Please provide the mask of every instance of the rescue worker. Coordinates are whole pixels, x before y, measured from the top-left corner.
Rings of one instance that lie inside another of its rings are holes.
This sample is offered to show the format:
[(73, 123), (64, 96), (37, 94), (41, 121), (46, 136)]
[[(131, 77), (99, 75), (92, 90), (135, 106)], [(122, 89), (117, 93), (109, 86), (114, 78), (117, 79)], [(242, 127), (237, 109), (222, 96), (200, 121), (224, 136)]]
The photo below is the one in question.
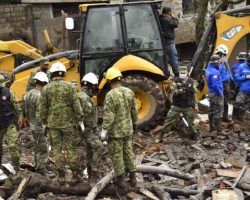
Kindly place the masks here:
[(36, 86), (35, 85), (33, 77), (34, 77), (36, 73), (41, 72), (42, 72), (46, 73), (49, 78), (48, 68), (49, 70), (49, 60), (46, 58), (42, 58), (40, 61), (40, 68), (30, 74), (29, 80), (27, 85), (26, 92), (30, 91), (32, 89)]
[(26, 95), (25, 98), (25, 115), (29, 121), (31, 132), (32, 132), (34, 153), (35, 167), (36, 171), (41, 174), (44, 175), (48, 158), (48, 153), (47, 140), (45, 132), (45, 128), (42, 124), (39, 115), (39, 100), (41, 95), (41, 91), (43, 87), (47, 84), (48, 84), (49, 80), (47, 76), (44, 72), (39, 72), (33, 77), (33, 81), (35, 84), (35, 88), (30, 90)]
[(246, 62), (245, 62), (238, 67), (239, 72), (237, 76), (236, 74), (236, 81), (239, 81), (240, 83), (239, 93), (238, 94), (236, 98), (235, 107), (236, 108), (234, 111), (233, 115), (237, 121), (243, 121), (245, 116), (246, 111), (250, 108), (250, 52), (248, 52), (246, 56)]
[[(235, 58), (239, 61), (235, 63), (232, 67), (233, 73), (233, 77), (235, 81), (235, 100), (237, 96), (239, 91), (241, 81), (237, 81), (236, 78), (236, 77), (240, 76), (238, 75), (239, 73), (239, 66), (245, 62), (246, 58), (246, 52), (239, 52), (238, 56)], [(235, 113), (236, 115), (240, 112), (236, 109), (238, 108), (234, 106), (233, 108), (233, 116), (232, 116), (234, 120), (237, 119), (237, 116), (234, 116)]]
[(221, 75), (219, 70), (221, 62), (221, 60), (220, 56), (215, 54), (211, 56), (209, 65), (208, 66), (206, 70), (206, 79), (208, 87), (208, 93), (210, 104), (208, 115), (209, 119), (210, 132), (212, 133), (213, 132), (219, 134), (223, 133), (222, 130), (222, 122), (224, 103), (223, 88), (223, 84)]
[(162, 11), (162, 15), (160, 17), (160, 23), (162, 28), (164, 41), (165, 45), (165, 50), (170, 64), (173, 72), (176, 78), (177, 77), (179, 76), (179, 69), (178, 56), (176, 48), (174, 38), (175, 40), (175, 30), (178, 26), (179, 22), (178, 23), (178, 19), (173, 16), (172, 11), (170, 7), (163, 7)]
[(17, 173), (19, 170), (19, 158), (20, 160), (19, 150), (17, 144), (18, 137), (18, 133), (15, 125), (16, 117), (18, 118), (18, 125), (21, 126), (23, 117), (21, 109), (18, 104), (17, 100), (14, 93), (11, 92), (9, 88), (5, 87), (5, 81), (4, 77), (0, 74), (0, 145), (1, 143), (0, 152), (0, 164), (2, 164), (3, 149), (3, 145), (4, 139), (5, 138), (9, 151), (13, 166)]
[(180, 115), (182, 114), (187, 122), (189, 126), (189, 130), (191, 134), (191, 139), (196, 139), (198, 135), (197, 136), (197, 131), (195, 126), (194, 123), (194, 111), (198, 112), (198, 102), (196, 96), (196, 88), (194, 82), (194, 80), (188, 76), (188, 70), (187, 66), (180, 66), (179, 69), (179, 77), (175, 78), (171, 87), (171, 89), (173, 96), (173, 100), (171, 108), (167, 115), (167, 116), (164, 122), (163, 127), (161, 130), (162, 134), (170, 131), (172, 126), (176, 121), (180, 119)]
[(80, 139), (78, 132), (76, 130), (76, 122), (78, 122), (83, 132), (84, 130), (84, 125), (82, 121), (83, 115), (80, 103), (75, 86), (69, 83), (64, 80), (66, 72), (65, 66), (61, 62), (57, 62), (52, 65), (50, 70), (51, 78), (51, 82), (44, 87), (41, 93), (40, 104), (40, 116), (41, 122), (49, 128), (51, 143), (53, 149), (56, 169), (58, 173), (58, 181), (61, 185), (65, 183), (65, 166), (67, 165), (72, 172), (72, 178), (70, 182), (72, 184), (77, 184), (80, 180), (79, 173), (80, 175), (78, 160), (76, 152), (78, 143), (79, 143)]
[(219, 45), (215, 51), (215, 54), (219, 55), (221, 59), (221, 63), (219, 69), (221, 78), (222, 78), (223, 87), (224, 97), (224, 107), (223, 116), (223, 120), (227, 122), (231, 121), (229, 118), (228, 114), (228, 110), (229, 106), (228, 104), (230, 99), (230, 84), (233, 80), (233, 79), (229, 66), (228, 62), (226, 57), (228, 53), (228, 49), (226, 45), (222, 44), (220, 45)]
[(99, 136), (97, 133), (97, 124), (98, 118), (97, 113), (97, 109), (92, 99), (93, 96), (97, 95), (99, 91), (98, 88), (98, 79), (94, 73), (87, 73), (82, 79), (81, 83), (82, 89), (78, 93), (79, 98), (81, 103), (83, 114), (84, 114), (83, 121), (85, 128), (83, 135), (85, 139), (86, 149), (86, 155), (88, 175), (89, 175), (91, 185), (97, 183), (101, 177), (100, 170), (100, 162), (105, 149), (103, 144), (99, 138)]
[(108, 146), (114, 170), (117, 176), (116, 180), (116, 184), (120, 187), (124, 189), (126, 188), (125, 181), (124, 182), (125, 171), (130, 173), (130, 183), (133, 187), (137, 184), (136, 179), (136, 175), (135, 170), (136, 170), (134, 153), (133, 152), (133, 134), (136, 128), (137, 114), (135, 103), (135, 97), (133, 92), (128, 88), (121, 86), (120, 82), (122, 78), (122, 74), (118, 69), (114, 68), (110, 68), (107, 72), (105, 77), (109, 84), (111, 89), (106, 95), (104, 103), (104, 112), (102, 128), (101, 135), (101, 139), (105, 140), (108, 134)]

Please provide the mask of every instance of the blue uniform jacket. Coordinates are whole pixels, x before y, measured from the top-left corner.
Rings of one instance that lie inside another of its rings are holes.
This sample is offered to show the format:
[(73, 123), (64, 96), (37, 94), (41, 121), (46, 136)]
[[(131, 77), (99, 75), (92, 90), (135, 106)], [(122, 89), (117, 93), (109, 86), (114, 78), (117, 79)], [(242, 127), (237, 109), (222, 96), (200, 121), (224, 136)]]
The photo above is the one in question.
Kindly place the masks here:
[(238, 75), (236, 77), (236, 81), (239, 81), (240, 83), (240, 87), (239, 91), (244, 92), (250, 92), (250, 79), (247, 79), (246, 76), (249, 75), (250, 75), (250, 66), (246, 63), (248, 62), (244, 62), (244, 63), (240, 65), (238, 69), (239, 71)]
[(223, 96), (223, 86), (222, 79), (220, 73), (219, 68), (213, 65), (214, 64), (209, 64), (206, 70), (206, 79), (208, 87), (209, 93), (210, 94), (216, 94), (220, 96)]
[(237, 86), (240, 86), (240, 81), (237, 81), (236, 78), (238, 76), (239, 70), (239, 66), (245, 62), (245, 61), (240, 60), (240, 61), (236, 63), (232, 66), (233, 74), (234, 79)]
[(219, 70), (221, 75), (222, 81), (223, 82), (230, 82), (232, 79), (233, 81), (233, 79), (230, 69), (229, 70), (224, 62), (220, 64)]

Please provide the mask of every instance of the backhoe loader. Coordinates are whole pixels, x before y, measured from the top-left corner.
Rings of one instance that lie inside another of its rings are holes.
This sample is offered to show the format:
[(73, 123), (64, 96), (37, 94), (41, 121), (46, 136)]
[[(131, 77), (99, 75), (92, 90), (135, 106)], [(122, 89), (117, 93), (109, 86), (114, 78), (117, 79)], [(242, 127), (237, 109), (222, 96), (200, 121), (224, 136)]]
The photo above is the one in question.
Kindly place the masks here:
[[(166, 108), (169, 104), (168, 95), (169, 84), (170, 86), (169, 74), (164, 55), (163, 44), (163, 39), (159, 20), (158, 7), (159, 1), (149, 1), (145, 2), (138, 2), (118, 4), (84, 4), (80, 6), (80, 10), (83, 14), (83, 20), (81, 35), (79, 55), (79, 66), (72, 60), (73, 64), (67, 66), (68, 71), (66, 79), (69, 81), (77, 81), (78, 85), (83, 75), (89, 72), (93, 72), (99, 76), (99, 86), (100, 92), (97, 98), (97, 105), (101, 107), (108, 89), (105, 78), (105, 72), (111, 67), (117, 68), (122, 72), (123, 76), (122, 84), (132, 89), (135, 93), (139, 119), (138, 126), (141, 130), (148, 131), (156, 125), (160, 123), (166, 113)], [(250, 6), (243, 8), (214, 14), (195, 55), (191, 63), (191, 69), (196, 68), (202, 52), (206, 49), (206, 61), (217, 46), (222, 43), (228, 46), (230, 53), (240, 39), (249, 33)], [(32, 65), (19, 67), (14, 70), (15, 81), (11, 88), (18, 94), (19, 100), (23, 96), (25, 89), (19, 92), (27, 83), (27, 77), (33, 69)]]

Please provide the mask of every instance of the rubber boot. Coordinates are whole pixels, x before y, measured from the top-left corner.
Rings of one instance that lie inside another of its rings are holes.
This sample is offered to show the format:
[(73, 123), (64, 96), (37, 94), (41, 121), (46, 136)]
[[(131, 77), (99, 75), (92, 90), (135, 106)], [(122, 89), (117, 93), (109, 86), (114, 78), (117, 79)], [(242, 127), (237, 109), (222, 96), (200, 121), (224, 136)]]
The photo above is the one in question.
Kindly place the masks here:
[(210, 129), (209, 132), (212, 132), (216, 130), (215, 128), (215, 124), (213, 116), (209, 115), (208, 114), (209, 121), (209, 125)]
[(126, 184), (124, 179), (125, 175), (123, 174), (119, 176), (118, 175), (115, 182), (117, 185), (119, 187), (124, 190), (126, 189)]
[(229, 107), (227, 103), (225, 106), (224, 104), (224, 110), (223, 117), (223, 121), (227, 122), (231, 122), (231, 121), (228, 116), (228, 111)]
[(129, 181), (132, 187), (135, 187), (137, 185), (136, 174), (135, 172), (130, 172), (130, 176)]
[(217, 134), (222, 135), (229, 135), (227, 133), (222, 130), (222, 118), (219, 118), (215, 120), (215, 125), (217, 133)]
[(240, 115), (240, 109), (234, 106), (233, 109), (232, 117), (234, 121), (239, 121)]
[(65, 171), (63, 170), (58, 170), (58, 176), (57, 180), (60, 185), (64, 185), (66, 181), (65, 176)]
[(76, 185), (81, 182), (81, 179), (79, 175), (81, 173), (78, 171), (72, 170), (72, 177), (69, 183), (72, 185)]
[(92, 174), (90, 177), (89, 182), (92, 187), (100, 181), (101, 177), (100, 172), (96, 170), (92, 170), (91, 174)]
[(13, 166), (16, 173), (19, 173), (20, 169), (20, 165), (19, 161), (13, 161), (12, 164), (13, 162)]

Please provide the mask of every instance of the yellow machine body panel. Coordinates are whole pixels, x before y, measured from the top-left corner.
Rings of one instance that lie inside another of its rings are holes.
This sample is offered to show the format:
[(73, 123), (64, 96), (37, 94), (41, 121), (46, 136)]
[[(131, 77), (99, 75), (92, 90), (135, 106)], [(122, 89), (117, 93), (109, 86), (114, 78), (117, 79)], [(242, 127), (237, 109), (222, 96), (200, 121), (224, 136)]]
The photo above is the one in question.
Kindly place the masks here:
[[(26, 70), (15, 75), (15, 80), (14, 82), (11, 86), (11, 90), (14, 91), (18, 100), (19, 101), (23, 101), (23, 98), (25, 94), (27, 85), (30, 75), (33, 71), (36, 71), (39, 67), (35, 68), (33, 68), (29, 70)], [(65, 64), (67, 71), (66, 77), (66, 81), (71, 82), (75, 82), (77, 81), (78, 86), (76, 87), (80, 88), (80, 75), (78, 72), (78, 67), (77, 69), (78, 64), (78, 60), (74, 63), (65, 58), (61, 58), (57, 60), (50, 63), (50, 67), (54, 62), (61, 62)]]
[(231, 53), (239, 40), (247, 34), (250, 33), (250, 14), (249, 16), (241, 17), (235, 17), (222, 13), (216, 13), (216, 18), (217, 36), (216, 41), (215, 48), (221, 44), (223, 44), (227, 46), (229, 51), (227, 58), (229, 58)]
[[(132, 71), (140, 71), (147, 72), (152, 74), (156, 74), (162, 76), (164, 76), (164, 74), (162, 70), (160, 68), (148, 61), (139, 57), (132, 55), (126, 55), (116, 62), (112, 67), (119, 69), (121, 72)], [(105, 86), (106, 82), (106, 80), (104, 79), (102, 79), (99, 85), (99, 89), (101, 89)]]
[(42, 54), (42, 52), (35, 48), (20, 40), (15, 40), (11, 41), (0, 41), (0, 71), (3, 71), (10, 75), (10, 74), (13, 70), (15, 66), (15, 55), (19, 54), (27, 57), (33, 59), (38, 59), (43, 57)]

